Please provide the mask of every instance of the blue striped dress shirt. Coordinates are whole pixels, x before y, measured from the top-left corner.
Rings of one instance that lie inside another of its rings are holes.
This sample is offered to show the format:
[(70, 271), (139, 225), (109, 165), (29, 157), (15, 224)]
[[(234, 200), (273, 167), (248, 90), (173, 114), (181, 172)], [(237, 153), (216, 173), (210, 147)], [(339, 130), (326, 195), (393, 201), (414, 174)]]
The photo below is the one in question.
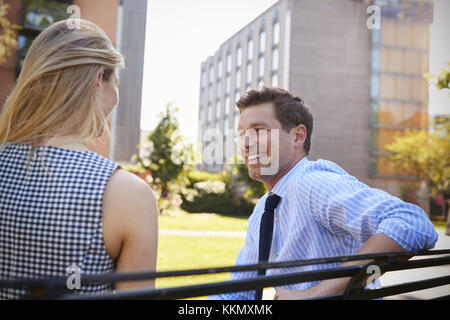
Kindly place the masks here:
[[(333, 162), (324, 160), (310, 161), (305, 157), (277, 182), (272, 191), (282, 198), (275, 212), (273, 238), (269, 261), (276, 262), (356, 254), (369, 237), (375, 234), (382, 233), (394, 240), (407, 251), (433, 248), (438, 236), (425, 212), (417, 206), (403, 201), (379, 189), (371, 188), (359, 181)], [(268, 192), (258, 201), (250, 218), (245, 243), (237, 257), (236, 265), (254, 264), (258, 262), (259, 226)], [(267, 275), (314, 270), (340, 266), (340, 262), (334, 264), (305, 266), (286, 269), (268, 269)], [(256, 291), (246, 291), (212, 296), (208, 299), (228, 299), (232, 300), (245, 299), (252, 300)], [(287, 285), (282, 288), (305, 290), (320, 283), (316, 281)], [(235, 280), (256, 277), (256, 272), (231, 273), (231, 278)], [(379, 282), (372, 285), (378, 286)]]

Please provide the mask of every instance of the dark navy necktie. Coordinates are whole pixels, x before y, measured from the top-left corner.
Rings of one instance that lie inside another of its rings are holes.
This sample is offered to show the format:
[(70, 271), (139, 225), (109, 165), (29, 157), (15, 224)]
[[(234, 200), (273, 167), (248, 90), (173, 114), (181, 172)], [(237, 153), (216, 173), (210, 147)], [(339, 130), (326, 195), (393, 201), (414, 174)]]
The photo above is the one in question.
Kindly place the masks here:
[[(278, 204), (281, 198), (277, 194), (273, 194), (268, 196), (265, 203), (265, 207), (264, 212), (261, 219), (260, 228), (259, 253), (258, 262), (261, 263), (268, 262), (271, 247), (273, 231), (274, 215), (274, 211)], [(255, 296), (255, 300), (262, 300), (262, 289), (257, 289)], [(266, 269), (261, 269), (263, 270), (258, 270), (258, 276), (266, 274)]]

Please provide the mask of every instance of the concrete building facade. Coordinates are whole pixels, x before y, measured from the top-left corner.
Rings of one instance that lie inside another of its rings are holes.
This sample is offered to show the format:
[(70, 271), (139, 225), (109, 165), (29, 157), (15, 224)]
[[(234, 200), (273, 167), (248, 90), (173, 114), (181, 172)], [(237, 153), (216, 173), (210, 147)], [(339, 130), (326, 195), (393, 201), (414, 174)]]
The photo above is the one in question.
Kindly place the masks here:
[[(400, 134), (407, 129), (427, 128), (427, 84), (421, 75), (428, 71), (428, 31), (433, 11), (432, 2), (423, 0), (377, 0), (373, 1), (353, 0), (280, 0), (221, 45), (215, 54), (202, 63), (199, 111), (199, 137), (204, 151), (212, 141), (205, 141), (203, 133), (211, 128), (236, 130), (239, 117), (235, 102), (250, 89), (271, 86), (284, 88), (304, 99), (314, 115), (314, 127), (309, 159), (314, 160), (320, 158), (336, 162), (352, 175), (373, 187), (378, 187), (398, 196), (400, 184), (410, 178), (404, 173), (398, 172), (389, 161), (385, 146), (391, 142), (396, 134)], [(204, 163), (198, 168), (210, 171), (221, 171), (224, 163)], [(379, 14), (381, 26), (370, 24), (372, 14)], [(368, 11), (370, 5), (375, 5), (374, 11)]]

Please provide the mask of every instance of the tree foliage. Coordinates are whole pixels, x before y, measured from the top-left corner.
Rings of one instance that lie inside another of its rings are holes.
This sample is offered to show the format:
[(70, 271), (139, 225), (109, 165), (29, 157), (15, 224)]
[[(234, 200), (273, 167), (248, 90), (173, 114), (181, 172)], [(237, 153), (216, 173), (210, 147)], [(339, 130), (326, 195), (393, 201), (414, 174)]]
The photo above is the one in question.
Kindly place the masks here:
[(6, 62), (6, 58), (10, 56), (13, 48), (14, 50), (17, 46), (17, 31), (21, 27), (15, 24), (11, 24), (9, 20), (6, 18), (10, 5), (3, 2), (3, 0), (0, 0), (0, 63)]
[[(434, 131), (430, 132), (426, 130), (407, 131), (405, 135), (396, 137), (393, 143), (387, 146), (387, 150), (392, 152), (391, 159), (396, 165), (406, 173), (411, 173), (419, 179), (428, 180), (431, 192), (434, 196), (439, 193), (444, 195), (446, 199), (450, 197), (450, 137), (449, 133), (450, 129), (450, 122), (448, 117), (441, 116), (435, 120), (434, 126)], [(441, 69), (441, 73), (436, 76), (425, 73), (425, 78), (431, 83), (432, 81), (438, 90), (449, 90), (450, 76), (450, 62), (447, 62), (445, 66)]]
[(178, 135), (178, 130), (179, 124), (174, 114), (179, 110), (171, 104), (167, 104), (165, 111), (160, 114), (160, 121), (156, 127), (141, 144), (140, 147), (146, 149), (148, 154), (145, 156), (136, 155), (137, 162), (140, 167), (151, 172), (154, 187), (160, 190), (162, 198), (168, 197), (169, 190), (169, 183), (177, 179), (183, 170), (184, 164), (183, 159), (173, 157), (173, 152), (182, 137)]
[[(448, 133), (441, 135), (435, 132), (429, 132), (425, 130), (419, 130), (415, 131), (408, 131), (402, 136), (397, 137), (394, 142), (387, 146), (387, 149), (392, 152), (391, 159), (397, 167), (407, 173), (414, 175), (419, 179), (428, 180), (430, 183), (430, 189), (433, 194), (441, 193), (449, 197), (450, 193), (450, 139)], [(446, 133), (450, 124), (447, 123)]]

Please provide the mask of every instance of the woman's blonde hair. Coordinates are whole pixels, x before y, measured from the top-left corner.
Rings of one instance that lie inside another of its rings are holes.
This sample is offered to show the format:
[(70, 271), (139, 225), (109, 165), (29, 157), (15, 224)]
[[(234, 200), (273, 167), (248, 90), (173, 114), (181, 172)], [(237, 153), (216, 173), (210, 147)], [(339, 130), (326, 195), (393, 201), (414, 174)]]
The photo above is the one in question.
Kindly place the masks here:
[(97, 100), (94, 85), (99, 71), (103, 71), (103, 79), (108, 80), (117, 67), (123, 67), (124, 61), (122, 55), (116, 51), (104, 31), (93, 23), (86, 20), (80, 19), (79, 28), (71, 28), (67, 20), (60, 21), (48, 27), (35, 39), (28, 52), (16, 84), (0, 112), (0, 146), (12, 143), (22, 143), (31, 144), (33, 148), (52, 137), (59, 135), (77, 135), (82, 140), (86, 141), (93, 138), (98, 138), (108, 128), (106, 118), (101, 109)]

